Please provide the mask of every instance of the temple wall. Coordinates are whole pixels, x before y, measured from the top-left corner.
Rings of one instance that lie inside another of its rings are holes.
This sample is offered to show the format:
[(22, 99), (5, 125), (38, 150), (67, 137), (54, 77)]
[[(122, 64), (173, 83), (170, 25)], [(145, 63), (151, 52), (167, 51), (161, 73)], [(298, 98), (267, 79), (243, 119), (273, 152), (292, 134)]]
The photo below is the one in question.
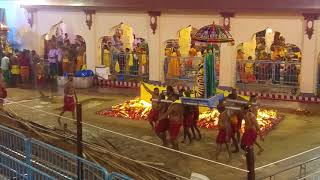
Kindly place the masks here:
[[(143, 13), (116, 13), (98, 12), (95, 16), (96, 31), (95, 36), (96, 46), (96, 50), (99, 51), (99, 47), (101, 43), (101, 38), (104, 36), (111, 36), (113, 35), (112, 28), (117, 25), (119, 25), (122, 21), (122, 23), (127, 24), (131, 26), (133, 30), (133, 32), (136, 36), (137, 37), (143, 38), (149, 43), (148, 31), (149, 29), (149, 17), (147, 14)], [(101, 61), (98, 57), (96, 60), (96, 64), (99, 65)], [(101, 52), (96, 52), (99, 53)]]
[(232, 29), (231, 33), (235, 40), (236, 45), (243, 42), (247, 41), (251, 38), (254, 33), (261, 31), (269, 27), (274, 31), (280, 32), (285, 38), (287, 43), (291, 43), (296, 45), (301, 48), (303, 39), (303, 16), (263, 16), (265, 17), (259, 16), (248, 16), (236, 15), (233, 20), (231, 25)]
[[(93, 69), (95, 66), (100, 64), (99, 54), (100, 38), (107, 35), (111, 35), (111, 28), (116, 25), (122, 22), (131, 26), (137, 37), (142, 37), (149, 43), (150, 55), (150, 79), (156, 81), (163, 81), (164, 42), (169, 39), (174, 39), (178, 38), (178, 31), (182, 28), (191, 25), (197, 28), (200, 28), (213, 22), (220, 25), (222, 22), (222, 17), (218, 14), (202, 14), (194, 15), (197, 13), (174, 14), (170, 12), (163, 12), (158, 19), (158, 27), (155, 35), (150, 28), (150, 18), (147, 13), (139, 12), (127, 12), (125, 13), (108, 11), (108, 12), (98, 11), (93, 17), (93, 24), (90, 31), (85, 23), (86, 17), (83, 11), (39, 10), (35, 13), (33, 29), (27, 23), (25, 10), (21, 8), (17, 2), (5, 1), (0, 1), (0, 7), (6, 8), (7, 14), (7, 23), (11, 29), (10, 38), (19, 43), (20, 48), (34, 49), (41, 53), (41, 36), (49, 31), (52, 26), (62, 20), (65, 23), (67, 31), (70, 35), (80, 35), (85, 39), (87, 46), (87, 58), (88, 68)], [(312, 58), (313, 63), (303, 63), (305, 71), (311, 65), (315, 68), (314, 57), (317, 58), (320, 52), (320, 25), (318, 21), (315, 25), (314, 39), (312, 43), (308, 41), (304, 34), (304, 19), (302, 15), (281, 15), (277, 16), (273, 15), (253, 15), (237, 14), (232, 18), (231, 25), (231, 33), (235, 40), (235, 46), (250, 39), (254, 33), (265, 29), (269, 27), (274, 31), (280, 32), (285, 38), (287, 43), (291, 43), (297, 45), (302, 51), (303, 61), (311, 61), (307, 59)], [(310, 83), (304, 83), (308, 88), (299, 87), (308, 92), (313, 92), (313, 88), (317, 78), (317, 68), (310, 73), (304, 73), (302, 81), (305, 79), (312, 79)], [(229, 76), (235, 77), (234, 70), (230, 68)], [(231, 55), (229, 56), (223, 56), (223, 58), (228, 57), (229, 61), (236, 56)], [(303, 51), (314, 54), (305, 56)], [(225, 52), (232, 52), (236, 53), (234, 48)]]
[(159, 27), (160, 31), (160, 46), (159, 44), (160, 50), (160, 66), (159, 64), (160, 71), (160, 75), (159, 80), (164, 81), (163, 64), (165, 56), (165, 41), (169, 39), (178, 39), (178, 31), (181, 29), (190, 25), (198, 29), (209, 24), (215, 23), (219, 24), (219, 15), (205, 15), (183, 14), (168, 14), (162, 13), (160, 17)]

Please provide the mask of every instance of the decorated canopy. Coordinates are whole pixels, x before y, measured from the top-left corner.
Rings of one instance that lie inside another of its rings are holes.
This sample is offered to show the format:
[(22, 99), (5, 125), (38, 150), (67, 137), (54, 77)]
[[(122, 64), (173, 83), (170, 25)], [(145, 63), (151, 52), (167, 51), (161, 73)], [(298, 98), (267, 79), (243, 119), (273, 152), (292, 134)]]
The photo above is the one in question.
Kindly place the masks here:
[(214, 43), (221, 43), (234, 42), (234, 40), (229, 32), (219, 25), (217, 25), (213, 23), (213, 24), (205, 26), (199, 29), (196, 33), (192, 35), (192, 40), (201, 42)]

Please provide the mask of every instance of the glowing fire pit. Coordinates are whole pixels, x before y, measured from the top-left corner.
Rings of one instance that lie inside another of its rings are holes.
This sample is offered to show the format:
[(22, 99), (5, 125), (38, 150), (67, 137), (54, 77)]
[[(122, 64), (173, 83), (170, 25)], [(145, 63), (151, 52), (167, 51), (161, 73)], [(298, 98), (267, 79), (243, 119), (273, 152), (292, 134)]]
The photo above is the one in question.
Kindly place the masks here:
[[(151, 104), (143, 100), (137, 99), (127, 101), (122, 104), (116, 105), (109, 109), (97, 112), (98, 115), (103, 115), (113, 117), (118, 117), (131, 119), (136, 120), (146, 120), (146, 118), (151, 109)], [(266, 134), (276, 125), (283, 119), (275, 110), (258, 109), (258, 115), (257, 119), (260, 126), (261, 131)], [(212, 109), (214, 110), (204, 112), (199, 115), (198, 125), (203, 128), (212, 129), (216, 128), (218, 120), (219, 113), (216, 109)]]

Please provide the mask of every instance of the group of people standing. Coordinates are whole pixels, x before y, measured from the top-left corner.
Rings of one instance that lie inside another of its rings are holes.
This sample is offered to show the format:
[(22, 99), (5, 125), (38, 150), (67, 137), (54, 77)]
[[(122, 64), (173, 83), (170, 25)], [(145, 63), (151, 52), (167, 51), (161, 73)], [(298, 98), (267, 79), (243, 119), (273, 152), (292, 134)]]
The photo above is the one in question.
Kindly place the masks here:
[(165, 92), (160, 92), (158, 88), (154, 88), (153, 92), (144, 84), (142, 84), (145, 88), (152, 96), (152, 107), (151, 111), (148, 116), (149, 123), (157, 135), (162, 141), (164, 146), (168, 146), (169, 144), (167, 140), (167, 133), (168, 131), (170, 143), (172, 146), (172, 148), (178, 150), (179, 146), (178, 139), (181, 127), (185, 128), (184, 129), (184, 138), (182, 143), (185, 143), (187, 137), (191, 143), (193, 139), (201, 139), (201, 132), (197, 126), (197, 122), (199, 115), (199, 107), (195, 106), (184, 105), (176, 102), (184, 93), (186, 96), (190, 96), (190, 91), (180, 91), (179, 93), (175, 93), (171, 85), (167, 87)]
[(86, 69), (85, 64), (86, 66), (86, 45), (84, 40), (81, 36), (77, 36), (72, 44), (67, 33), (65, 33), (63, 37), (57, 37), (53, 35), (50, 40), (47, 41), (46, 46), (46, 52), (44, 57), (48, 59), (49, 67), (49, 75), (51, 79), (57, 76), (61, 76), (67, 73), (74, 73), (81, 70)]
[[(171, 86), (167, 87), (166, 92), (160, 92), (158, 88), (154, 88), (153, 92), (146, 85), (142, 83), (147, 92), (149, 92), (152, 96), (152, 109), (148, 116), (149, 123), (159, 138), (161, 139), (164, 146), (168, 146), (169, 144), (167, 140), (167, 133), (168, 131), (170, 143), (173, 149), (179, 150), (179, 146), (178, 139), (181, 127), (184, 129), (182, 143), (184, 143), (188, 137), (190, 144), (196, 137), (197, 133), (200, 140), (201, 138), (201, 134), (199, 129), (197, 126), (197, 122), (199, 118), (199, 106), (185, 105), (176, 101), (183, 96), (190, 97), (190, 91), (181, 90), (176, 94)], [(238, 106), (237, 103), (227, 103), (223, 101), (220, 101), (217, 107), (219, 112), (218, 129), (218, 133), (216, 139), (217, 148), (216, 155), (217, 160), (222, 149), (222, 145), (225, 144), (229, 155), (229, 159), (231, 159), (231, 152), (235, 153), (239, 153), (239, 143), (242, 150), (247, 151), (255, 144), (260, 148), (258, 154), (263, 153), (263, 149), (256, 139), (259, 134), (262, 141), (263, 139), (262, 133), (260, 132), (260, 128), (256, 119), (258, 111), (256, 96), (252, 96), (246, 104)], [(234, 100), (243, 100), (239, 98), (235, 89), (233, 89), (231, 93), (227, 98)], [(241, 128), (243, 120), (245, 121), (244, 132), (241, 138)], [(229, 147), (231, 140), (235, 149), (232, 152)], [(239, 110), (228, 109), (228, 106), (238, 107)]]
[(21, 83), (23, 84), (30, 83), (31, 81), (35, 83), (37, 79), (37, 75), (38, 71), (40, 73), (38, 69), (38, 66), (42, 64), (43, 66), (43, 61), (39, 56), (34, 50), (31, 51), (26, 49), (22, 51), (16, 50), (15, 49), (13, 53), (5, 52), (1, 52), (0, 56), (1, 60), (1, 65), (2, 73), (4, 80), (4, 81), (7, 85), (11, 85), (14, 86)]
[[(260, 127), (256, 119), (257, 119), (258, 109), (256, 96), (251, 96), (249, 102), (239, 105), (235, 102), (227, 103), (223, 101), (220, 101), (217, 107), (218, 111), (219, 111), (218, 132), (216, 140), (217, 147), (216, 156), (217, 160), (222, 149), (222, 145), (225, 144), (229, 155), (229, 161), (231, 158), (231, 153), (239, 153), (239, 143), (242, 150), (243, 149), (246, 153), (252, 148), (254, 144), (258, 146), (259, 149), (258, 154), (259, 156), (264, 150), (260, 144), (256, 141), (258, 134), (261, 140), (264, 140), (263, 135), (260, 131)], [(241, 98), (239, 98), (235, 89), (233, 89), (231, 94), (230, 94), (227, 99), (245, 101)], [(232, 152), (228, 146), (231, 141), (235, 149)], [(242, 125), (244, 119), (244, 131), (241, 138), (241, 133)], [(228, 106), (234, 108), (232, 109), (228, 109)], [(234, 110), (235, 108), (239, 108), (239, 110)]]

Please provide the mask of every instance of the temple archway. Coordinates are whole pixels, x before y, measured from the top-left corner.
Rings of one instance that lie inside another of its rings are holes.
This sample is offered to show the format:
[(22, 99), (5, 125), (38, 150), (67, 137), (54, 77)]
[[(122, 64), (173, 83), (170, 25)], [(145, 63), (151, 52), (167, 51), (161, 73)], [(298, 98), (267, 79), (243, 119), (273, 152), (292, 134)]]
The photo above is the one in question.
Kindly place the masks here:
[(132, 81), (137, 81), (137, 79), (148, 78), (149, 74), (149, 60), (148, 53), (149, 55), (148, 43), (144, 38), (136, 37), (131, 26), (121, 23), (113, 27), (110, 32), (111, 35), (107, 36), (104, 36), (100, 38), (99, 54), (100, 64), (106, 68), (107, 76), (111, 77), (112, 79), (116, 79), (121, 81), (125, 80)]
[(66, 25), (61, 21), (50, 28), (49, 32), (42, 36), (43, 46), (42, 48), (45, 60), (46, 63), (50, 65), (55, 62), (57, 63), (57, 76), (61, 76), (67, 73), (71, 73), (74, 74), (79, 71), (87, 69), (86, 52), (86, 43), (83, 37), (80, 35), (68, 33), (66, 29)]
[(169, 39), (164, 42), (165, 53), (164, 66), (164, 77), (166, 82), (173, 85), (178, 83), (193, 86), (198, 72), (198, 65), (203, 61), (204, 55), (211, 51), (214, 53), (215, 61), (215, 73), (217, 81), (219, 81), (220, 63), (220, 43), (216, 42), (202, 41), (195, 41), (191, 39), (197, 32), (197, 38), (202, 39), (206, 39), (208, 35), (207, 34), (208, 32), (206, 28), (207, 26), (200, 28), (200, 31), (194, 27), (190, 26), (190, 25), (181, 29), (177, 32), (178, 36), (178, 39)]
[[(299, 86), (299, 79), (301, 63), (301, 51), (299, 47), (293, 44), (286, 43), (285, 38), (280, 32), (272, 30), (271, 28), (267, 28), (254, 34), (251, 39), (238, 45), (236, 49), (237, 57), (237, 82), (240, 87), (250, 86), (250, 89), (258, 91), (271, 91), (270, 86), (274, 87), (278, 87), (280, 89), (272, 88), (278, 92), (287, 91), (295, 94)], [(267, 89), (263, 89), (263, 85), (266, 85)]]

